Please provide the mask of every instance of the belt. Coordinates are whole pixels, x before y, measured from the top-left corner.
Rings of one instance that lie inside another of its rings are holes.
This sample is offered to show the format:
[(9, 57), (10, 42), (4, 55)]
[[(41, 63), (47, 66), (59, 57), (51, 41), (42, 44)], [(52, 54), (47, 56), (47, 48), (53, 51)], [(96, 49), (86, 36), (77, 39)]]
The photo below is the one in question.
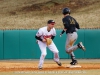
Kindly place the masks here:
[(77, 32), (75, 31), (73, 32), (69, 32), (67, 33), (72, 33)]

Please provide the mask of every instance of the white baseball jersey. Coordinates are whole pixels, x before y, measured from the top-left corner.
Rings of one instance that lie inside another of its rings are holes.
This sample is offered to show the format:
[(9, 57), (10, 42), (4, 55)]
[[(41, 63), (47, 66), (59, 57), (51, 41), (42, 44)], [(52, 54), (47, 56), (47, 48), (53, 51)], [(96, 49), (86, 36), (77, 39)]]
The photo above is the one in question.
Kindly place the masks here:
[(47, 26), (40, 28), (36, 34), (36, 36), (42, 38), (40, 39), (51, 38), (52, 36), (56, 36), (56, 33), (55, 28), (52, 28), (48, 33), (47, 28)]
[[(59, 57), (58, 52), (59, 52), (56, 46), (52, 40), (52, 43), (48, 46), (46, 44), (46, 43), (39, 40), (38, 39), (38, 44), (41, 51), (41, 54), (39, 63), (39, 67), (42, 67), (44, 62), (45, 57), (47, 54), (46, 47), (47, 47), (51, 50), (49, 51), (52, 51), (54, 54), (54, 61), (57, 62), (59, 61)], [(36, 36), (42, 38), (40, 39), (51, 38), (52, 36), (56, 36), (56, 33), (55, 28), (52, 28), (48, 33), (47, 28), (47, 26), (40, 28), (36, 34)]]

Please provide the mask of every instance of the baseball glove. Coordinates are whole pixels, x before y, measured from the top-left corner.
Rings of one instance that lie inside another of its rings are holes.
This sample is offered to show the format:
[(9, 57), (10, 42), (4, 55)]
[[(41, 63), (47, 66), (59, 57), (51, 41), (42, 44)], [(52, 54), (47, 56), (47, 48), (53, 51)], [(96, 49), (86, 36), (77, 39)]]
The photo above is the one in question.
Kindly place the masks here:
[(47, 46), (51, 44), (52, 43), (52, 39), (48, 38), (46, 38), (46, 42)]

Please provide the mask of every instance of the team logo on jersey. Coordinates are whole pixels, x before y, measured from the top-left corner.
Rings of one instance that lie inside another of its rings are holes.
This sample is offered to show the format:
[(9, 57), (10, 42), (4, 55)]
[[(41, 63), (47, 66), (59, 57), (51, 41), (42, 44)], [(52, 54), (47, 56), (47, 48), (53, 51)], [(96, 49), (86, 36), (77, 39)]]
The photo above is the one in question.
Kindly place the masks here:
[(70, 24), (75, 24), (75, 20), (72, 18), (71, 20), (69, 17)]
[(51, 35), (42, 36), (45, 38), (43, 39), (47, 38), (51, 38), (53, 36)]

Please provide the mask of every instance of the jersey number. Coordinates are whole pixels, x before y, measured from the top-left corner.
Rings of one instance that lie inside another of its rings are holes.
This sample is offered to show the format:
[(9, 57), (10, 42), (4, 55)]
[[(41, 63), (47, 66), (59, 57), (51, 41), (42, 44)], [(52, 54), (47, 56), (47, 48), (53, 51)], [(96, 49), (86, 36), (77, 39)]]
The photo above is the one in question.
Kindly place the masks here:
[(75, 20), (73, 19), (68, 19), (70, 20), (70, 24), (75, 24)]

